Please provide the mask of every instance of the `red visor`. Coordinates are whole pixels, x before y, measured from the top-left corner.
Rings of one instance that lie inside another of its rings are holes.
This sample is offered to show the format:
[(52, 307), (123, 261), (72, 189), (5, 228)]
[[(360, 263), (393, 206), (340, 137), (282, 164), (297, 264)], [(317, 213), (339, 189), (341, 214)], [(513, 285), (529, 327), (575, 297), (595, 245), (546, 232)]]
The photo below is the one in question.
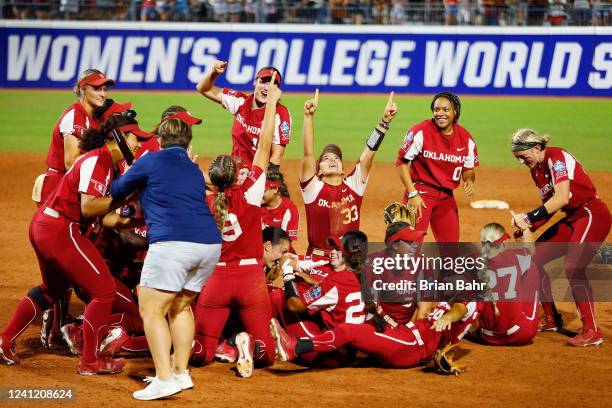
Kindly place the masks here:
[(79, 80), (78, 86), (91, 85), (96, 87), (104, 85), (108, 85), (115, 86), (115, 81), (106, 77), (103, 73), (94, 73), (87, 76), (80, 81)]
[(329, 236), (327, 240), (327, 244), (331, 247), (341, 251), (344, 252), (343, 249), (342, 239), (341, 237), (333, 236)]
[(421, 239), (426, 233), (426, 231), (422, 231), (411, 229), (413, 228), (406, 227), (392, 235), (386, 239), (386, 243), (389, 244), (393, 243), (399, 240), (408, 241), (408, 242), (417, 241)]
[(274, 72), (276, 72), (275, 82), (277, 86), (280, 86), (281, 82), (281, 76), (279, 72), (268, 68), (267, 69), (263, 69), (258, 72), (257, 74), (257, 78), (261, 80), (261, 82), (269, 82), (271, 79)]
[(113, 102), (111, 106), (102, 114), (100, 118), (100, 122), (106, 121), (109, 118), (114, 114), (118, 114), (123, 112), (131, 108), (131, 102), (127, 102), (122, 104), (114, 102)]
[(135, 134), (138, 138), (144, 139), (148, 139), (152, 137), (152, 135), (146, 132), (142, 131), (138, 125), (139, 124), (129, 124), (123, 126), (119, 128), (120, 131), (124, 133), (131, 133)]
[(202, 123), (202, 119), (192, 116), (189, 112), (185, 111), (183, 111), (172, 115), (164, 119), (163, 122), (166, 122), (173, 119), (178, 119), (182, 121), (188, 125), (191, 126)]
[(274, 188), (278, 189), (280, 186), (280, 181), (274, 181), (266, 180), (266, 184), (265, 189), (267, 190), (273, 188)]

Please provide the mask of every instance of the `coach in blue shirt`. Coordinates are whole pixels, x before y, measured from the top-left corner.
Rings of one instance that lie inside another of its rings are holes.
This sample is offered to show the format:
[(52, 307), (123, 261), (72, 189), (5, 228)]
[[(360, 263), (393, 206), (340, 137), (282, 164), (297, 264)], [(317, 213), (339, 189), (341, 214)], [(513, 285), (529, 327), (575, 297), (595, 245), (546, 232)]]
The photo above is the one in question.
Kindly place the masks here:
[[(138, 291), (139, 305), (145, 332), (156, 370), (156, 377), (145, 379), (151, 383), (144, 389), (133, 393), (134, 398), (144, 400), (157, 399), (171, 395), (193, 386), (187, 367), (194, 337), (194, 320), (189, 306), (200, 291), (216, 265), (221, 251), (221, 236), (205, 200), (205, 179), (197, 164), (193, 163), (186, 152), (192, 138), (191, 124), (198, 121), (185, 111), (163, 120), (158, 129), (162, 150), (144, 155), (122, 176), (111, 185), (111, 195), (116, 199), (124, 198), (136, 191), (140, 191), (140, 203), (148, 230), (149, 248), (143, 267)], [(173, 367), (170, 356), (171, 346), (174, 350)]]

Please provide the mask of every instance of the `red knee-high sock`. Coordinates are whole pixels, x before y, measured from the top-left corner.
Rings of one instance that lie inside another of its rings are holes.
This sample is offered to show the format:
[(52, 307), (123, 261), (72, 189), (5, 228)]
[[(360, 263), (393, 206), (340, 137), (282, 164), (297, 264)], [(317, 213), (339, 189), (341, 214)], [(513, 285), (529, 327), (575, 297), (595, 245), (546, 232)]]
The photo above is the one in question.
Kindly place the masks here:
[(314, 352), (325, 352), (329, 351), (336, 350), (345, 345), (348, 341), (348, 337), (342, 329), (337, 328), (332, 331), (328, 331), (318, 335), (312, 338), (312, 342), (314, 347)]
[(125, 313), (115, 313), (111, 315), (111, 319), (109, 325), (113, 325), (122, 326), (125, 331), (130, 335), (141, 334), (144, 332), (142, 320), (138, 317)]
[(87, 363), (93, 363), (96, 359), (100, 343), (104, 336), (106, 336), (112, 308), (112, 298), (108, 299), (104, 298), (94, 298), (86, 307), (84, 315), (83, 326), (83, 343), (84, 341), (82, 360)]
[(6, 340), (12, 343), (36, 318), (42, 314), (42, 311), (38, 304), (30, 298), (26, 296), (20, 301), (7, 325), (3, 331), (2, 334)]
[(132, 336), (122, 345), (122, 349), (129, 351), (149, 351), (149, 347), (145, 336)]

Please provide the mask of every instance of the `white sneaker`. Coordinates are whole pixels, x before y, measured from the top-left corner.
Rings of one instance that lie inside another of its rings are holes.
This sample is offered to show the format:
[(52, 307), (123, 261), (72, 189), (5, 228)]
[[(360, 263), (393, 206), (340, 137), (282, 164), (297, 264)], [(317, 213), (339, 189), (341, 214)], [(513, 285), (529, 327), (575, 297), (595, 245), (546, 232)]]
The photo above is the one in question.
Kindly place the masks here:
[(152, 400), (167, 397), (177, 393), (181, 391), (181, 387), (174, 377), (164, 381), (161, 380), (156, 377), (147, 377), (143, 380), (150, 383), (147, 387), (142, 390), (136, 391), (133, 394), (133, 398), (140, 400)]
[(178, 383), (181, 389), (181, 390), (185, 390), (193, 388), (194, 386), (192, 379), (189, 374), (189, 370), (185, 370), (185, 371), (179, 374), (173, 373), (174, 378)]
[(248, 378), (252, 376), (254, 363), (253, 356), (255, 344), (253, 336), (245, 332), (241, 332), (236, 337), (235, 343), (238, 349), (238, 358), (236, 363), (236, 367), (240, 375), (244, 378)]

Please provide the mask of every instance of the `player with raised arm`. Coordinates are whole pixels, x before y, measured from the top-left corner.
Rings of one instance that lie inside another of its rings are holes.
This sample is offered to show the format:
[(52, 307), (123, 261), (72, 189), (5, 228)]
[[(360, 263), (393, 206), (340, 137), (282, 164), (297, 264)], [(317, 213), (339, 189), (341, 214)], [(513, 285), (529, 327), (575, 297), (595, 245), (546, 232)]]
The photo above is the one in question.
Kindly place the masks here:
[[(248, 95), (233, 89), (225, 88), (220, 88), (214, 85), (217, 78), (225, 72), (228, 62), (220, 61), (215, 61), (211, 70), (204, 74), (196, 88), (198, 92), (207, 98), (221, 105), (234, 116), (234, 120), (231, 131), (232, 137), (232, 157), (240, 157), (250, 166), (254, 159), (255, 154), (259, 144), (265, 106), (270, 93), (269, 86), (274, 74), (274, 82), (279, 88), (281, 84), (281, 73), (275, 68), (270, 66), (261, 68), (257, 73), (253, 82), (254, 90), (252, 94)], [(284, 105), (276, 103), (274, 119), (274, 134), (269, 154), (270, 168), (278, 168), (281, 163), (286, 145), (290, 142), (291, 118), (289, 111)]]
[(300, 184), (306, 212), (308, 244), (307, 255), (328, 256), (330, 248), (327, 242), (328, 236), (339, 237), (349, 231), (359, 230), (361, 206), (374, 158), (392, 121), (396, 116), (398, 109), (393, 99), (393, 91), (389, 94), (382, 117), (367, 139), (365, 147), (357, 163), (348, 175), (345, 174), (342, 159), (342, 152), (339, 146), (332, 144), (325, 146), (318, 158), (314, 156), (314, 115), (319, 105), (319, 93), (317, 89), (314, 98), (304, 103), (303, 144), (303, 155), (301, 167)]
[(282, 93), (274, 81), (277, 73), (273, 73), (268, 89), (261, 136), (250, 172), (243, 184), (238, 184), (238, 166), (230, 155), (220, 155), (213, 160), (209, 168), (209, 178), (218, 191), (206, 197), (222, 236), (222, 253), (216, 268), (199, 297), (196, 313), (196, 335), (203, 337), (204, 363), (212, 362), (223, 327), (233, 307), (237, 310), (245, 330), (237, 335), (235, 342), (239, 352), (237, 363), (238, 372), (244, 377), (252, 376), (254, 363), (264, 366), (272, 364), (274, 360), (274, 344), (268, 329), (268, 322), (271, 317), (271, 307), (262, 266), (263, 245), (261, 223), (261, 203), (265, 188), (266, 174), (274, 130), (274, 119), (276, 112), (276, 105)]
[(601, 328), (596, 322), (592, 287), (586, 275), (586, 268), (609, 233), (612, 223), (612, 217), (606, 204), (598, 197), (596, 188), (578, 160), (563, 148), (546, 146), (551, 138), (547, 135), (540, 135), (531, 129), (521, 129), (513, 134), (511, 149), (516, 159), (530, 169), (531, 176), (538, 190), (543, 204), (529, 212), (513, 215), (513, 224), (524, 230), (528, 228), (534, 231), (543, 225), (559, 210), (563, 211), (566, 215), (540, 235), (536, 242), (536, 254), (534, 260), (540, 271), (542, 282), (540, 295), (544, 312), (542, 329), (555, 331), (563, 325), (552, 298), (550, 280), (543, 268), (548, 262), (565, 255), (565, 270), (583, 325), (581, 333), (567, 341), (568, 345), (577, 347), (602, 344), (604, 340)]
[(400, 178), (405, 188), (404, 201), (417, 215), (417, 229), (426, 231), (429, 225), (437, 242), (458, 242), (460, 235), (458, 211), (453, 192), (463, 180), (465, 195), (472, 195), (474, 191), (475, 175), (474, 168), (479, 165), (475, 141), (467, 130), (457, 123), (461, 112), (461, 105), (458, 96), (450, 92), (442, 92), (435, 95), (431, 103), (432, 118), (413, 126), (408, 130), (398, 153), (396, 164)]

